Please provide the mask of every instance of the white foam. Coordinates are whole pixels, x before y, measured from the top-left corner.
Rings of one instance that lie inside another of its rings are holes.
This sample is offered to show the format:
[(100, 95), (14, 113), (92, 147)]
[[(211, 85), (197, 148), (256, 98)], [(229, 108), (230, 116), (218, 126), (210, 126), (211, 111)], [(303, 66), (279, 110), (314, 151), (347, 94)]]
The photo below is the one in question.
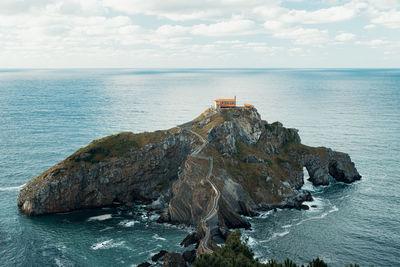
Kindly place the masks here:
[(287, 225), (283, 225), (282, 228), (289, 228), (293, 226), (294, 225), (289, 224)]
[[(307, 201), (303, 202), (303, 203), (308, 205), (310, 209), (306, 212), (315, 212), (322, 211), (324, 206), (328, 205), (325, 203), (327, 200), (321, 198), (315, 197), (313, 197), (313, 201)], [(317, 207), (312, 207), (314, 205)]]
[(4, 187), (0, 187), (0, 191), (16, 191), (22, 189), (22, 187), (23, 187), (27, 184), (25, 184), (18, 186)]
[(339, 210), (339, 208), (338, 208), (334, 205), (330, 211), (329, 209), (329, 213), (335, 212)]
[(166, 241), (166, 239), (162, 237), (161, 237), (157, 234), (155, 234), (151, 237), (158, 240), (161, 240)]
[(133, 220), (129, 221), (131, 220), (123, 220), (125, 221), (121, 221), (118, 225), (120, 225), (126, 227), (130, 227), (134, 226), (135, 223), (139, 223), (139, 221)]
[(252, 237), (248, 237), (247, 239), (247, 243), (250, 247), (254, 247), (258, 242), (253, 238)]
[(290, 233), (287, 229), (286, 231), (283, 232), (273, 233), (272, 237), (268, 238), (270, 239), (260, 241), (260, 243), (263, 243), (271, 241), (271, 240), (285, 236)]
[(154, 214), (150, 216), (149, 219), (153, 221), (157, 220), (160, 216), (159, 214)]
[(272, 215), (273, 210), (268, 210), (270, 211), (262, 212), (256, 217), (263, 218), (267, 218), (271, 213)]
[(270, 238), (272, 239), (276, 239), (274, 238), (281, 237), (285, 236), (290, 233), (288, 232), (290, 231), (283, 231), (285, 232), (275, 233), (274, 233), (272, 237)]
[(109, 226), (103, 229), (99, 230), (101, 232), (113, 229), (115, 227), (111, 227)]
[(125, 241), (118, 242), (114, 242), (114, 240), (112, 239), (108, 240), (106, 240), (92, 245), (91, 248), (91, 249), (95, 250), (102, 249), (107, 249), (117, 247), (119, 247), (125, 244)]
[(95, 216), (88, 218), (87, 222), (88, 221), (92, 221), (96, 220), (101, 221), (109, 219), (113, 218), (112, 217), (112, 215), (110, 214), (105, 214), (103, 215)]

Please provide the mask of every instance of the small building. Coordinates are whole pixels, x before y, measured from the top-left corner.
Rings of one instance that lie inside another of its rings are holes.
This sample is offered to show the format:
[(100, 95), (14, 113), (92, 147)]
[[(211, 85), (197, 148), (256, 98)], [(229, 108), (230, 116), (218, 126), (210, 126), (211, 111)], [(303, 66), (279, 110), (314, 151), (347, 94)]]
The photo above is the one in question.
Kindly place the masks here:
[(244, 104), (244, 108), (250, 109), (248, 108), (254, 108), (254, 105), (248, 104)]
[(232, 99), (218, 99), (214, 100), (215, 106), (216, 109), (233, 108), (240, 108), (249, 109), (254, 108), (254, 105), (249, 104), (245, 104), (242, 106), (237, 106), (236, 97), (236, 96)]
[(218, 99), (214, 100), (215, 104), (215, 108), (235, 108), (236, 106), (236, 95), (234, 99)]

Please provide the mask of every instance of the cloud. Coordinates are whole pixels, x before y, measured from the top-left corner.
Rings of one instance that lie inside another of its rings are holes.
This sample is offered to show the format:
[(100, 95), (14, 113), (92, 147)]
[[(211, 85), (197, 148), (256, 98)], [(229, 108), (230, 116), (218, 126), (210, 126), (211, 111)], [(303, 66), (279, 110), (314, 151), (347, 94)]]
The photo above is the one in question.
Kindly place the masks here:
[(376, 25), (372, 24), (369, 24), (363, 27), (365, 29), (372, 29), (376, 28)]
[(400, 29), (400, 11), (390, 10), (392, 11), (384, 12), (379, 12), (376, 17), (372, 18), (371, 22), (376, 24), (380, 24), (386, 26), (387, 28), (394, 29)]
[(259, 14), (263, 18), (267, 20), (267, 22), (271, 20), (283, 24), (321, 24), (338, 22), (350, 20), (357, 17), (361, 9), (362, 9), (368, 6), (364, 3), (356, 1), (351, 1), (344, 5), (339, 6), (335, 6), (327, 8), (318, 9), (313, 11), (293, 9), (289, 9), (280, 7), (269, 6), (262, 6), (254, 8), (254, 13)]
[[(198, 1), (176, 0), (163, 1), (155, 0), (148, 0), (144, 1), (140, 0), (104, 0), (104, 5), (110, 9), (128, 14), (139, 14), (152, 15), (176, 21), (219, 19), (237, 13), (239, 14), (249, 10), (260, 4), (260, 0), (249, 0), (245, 1), (231, 0), (208, 0)], [(272, 0), (272, 2), (279, 3), (280, 1), (276, 0)]]
[(372, 47), (372, 48), (376, 48), (384, 45), (390, 44), (390, 42), (384, 40), (378, 39), (373, 39), (375, 40), (365, 41), (360, 41), (356, 42), (356, 44), (360, 44)]
[(188, 27), (177, 25), (172, 25), (166, 24), (168, 25), (163, 25), (159, 27), (156, 31), (157, 34), (165, 35), (167, 36), (182, 35), (186, 34), (190, 31), (190, 27)]
[(233, 20), (218, 22), (220, 23), (211, 24), (207, 25), (203, 24), (192, 26), (191, 33), (195, 35), (213, 36), (238, 35), (242, 35), (251, 34), (255, 28), (256, 25), (252, 20), (234, 19)]
[(327, 43), (329, 39), (328, 32), (327, 30), (311, 29), (299, 27), (297, 27), (293, 28), (283, 29), (273, 34), (274, 37), (282, 39), (292, 39), (294, 40), (294, 44), (299, 45), (319, 45)]
[[(35, 58), (39, 65), (42, 58), (58, 58), (67, 62), (74, 56), (79, 59), (88, 56), (104, 63), (108, 59), (117, 62), (113, 57), (137, 57), (165, 58), (169, 62), (174, 62), (173, 56), (184, 56), (189, 59), (208, 54), (212, 57), (248, 53), (249, 58), (276, 54), (295, 55), (315, 55), (321, 46), (330, 48), (346, 41), (358, 39), (367, 40), (354, 43), (387, 51), (389, 47), (395, 52), (399, 50), (398, 39), (398, 30), (400, 26), (400, 2), (396, 0), (320, 0), (317, 5), (309, 1), (291, 0), (296, 5), (287, 5), (284, 0), (210, 0), (198, 1), (176, 0), (161, 1), (157, 0), (12, 0), (0, 0), (0, 62), (11, 62), (10, 55), (13, 61), (24, 63), (26, 57)], [(359, 27), (360, 21), (369, 20), (363, 28), (387, 27), (385, 31), (366, 31)], [(341, 49), (354, 49), (349, 46)]]
[(336, 34), (335, 40), (337, 41), (341, 41), (341, 42), (355, 39), (356, 35), (351, 33), (342, 33), (337, 35)]

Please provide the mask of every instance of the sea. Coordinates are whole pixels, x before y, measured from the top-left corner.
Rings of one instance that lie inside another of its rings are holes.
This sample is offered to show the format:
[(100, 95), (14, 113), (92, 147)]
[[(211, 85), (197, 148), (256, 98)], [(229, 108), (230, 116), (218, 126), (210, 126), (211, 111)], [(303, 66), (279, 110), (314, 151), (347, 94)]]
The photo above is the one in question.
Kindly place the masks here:
[(17, 206), (18, 192), (25, 183), (95, 139), (123, 131), (139, 132), (170, 128), (194, 118), (213, 104), (214, 99), (236, 97), (239, 104), (247, 103), (255, 105), (262, 118), (268, 122), (281, 121), (285, 127), (297, 128), (304, 144), (315, 146), (323, 146), (349, 153), (362, 177), (360, 181), (349, 185), (332, 181), (329, 186), (314, 187), (307, 179), (303, 188), (311, 191), (314, 198), (310, 210), (281, 210), (266, 212), (249, 219), (252, 225), (251, 230), (242, 230), (242, 238), (253, 250), (257, 258), (263, 262), (271, 258), (281, 261), (289, 258), (302, 265), (319, 256), (331, 267), (357, 263), (361, 266), (400, 266), (400, 69), (0, 69), (0, 266), (134, 266), (146, 260), (162, 249), (179, 252), (185, 251), (178, 243), (193, 229), (183, 226), (173, 226), (155, 223), (156, 215), (143, 213), (140, 208), (109, 207), (36, 217), (29, 217), (21, 213)]

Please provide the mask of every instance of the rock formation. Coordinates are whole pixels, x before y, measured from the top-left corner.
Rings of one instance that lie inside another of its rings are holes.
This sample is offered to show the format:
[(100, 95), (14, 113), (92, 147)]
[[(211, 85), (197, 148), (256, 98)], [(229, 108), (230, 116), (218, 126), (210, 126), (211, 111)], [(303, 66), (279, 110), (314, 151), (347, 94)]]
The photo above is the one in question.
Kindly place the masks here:
[[(262, 210), (278, 208), (307, 208), (301, 202), (312, 199), (309, 193), (301, 189), (304, 183), (303, 166), (307, 169), (311, 182), (315, 185), (328, 185), (330, 181), (329, 177), (341, 182), (350, 183), (361, 178), (349, 156), (324, 147), (310, 147), (302, 144), (297, 130), (285, 128), (281, 123), (277, 122), (271, 124), (261, 119), (256, 109), (230, 109), (218, 110), (210, 108), (193, 121), (168, 130), (137, 134), (126, 132), (96, 140), (26, 184), (18, 196), (18, 205), (25, 214), (38, 215), (111, 205), (114, 201), (131, 205), (139, 201), (160, 214), (160, 222), (198, 226), (199, 232), (189, 240), (198, 243), (207, 235), (211, 234), (210, 248), (216, 247), (212, 240), (216, 235), (225, 236), (228, 228), (251, 227), (242, 215), (251, 216)], [(219, 196), (215, 210), (215, 215), (206, 222), (208, 229), (204, 229), (202, 221), (213, 208), (217, 192)], [(209, 170), (212, 174), (206, 179)], [(175, 260), (175, 256), (171, 255), (171, 260)]]

